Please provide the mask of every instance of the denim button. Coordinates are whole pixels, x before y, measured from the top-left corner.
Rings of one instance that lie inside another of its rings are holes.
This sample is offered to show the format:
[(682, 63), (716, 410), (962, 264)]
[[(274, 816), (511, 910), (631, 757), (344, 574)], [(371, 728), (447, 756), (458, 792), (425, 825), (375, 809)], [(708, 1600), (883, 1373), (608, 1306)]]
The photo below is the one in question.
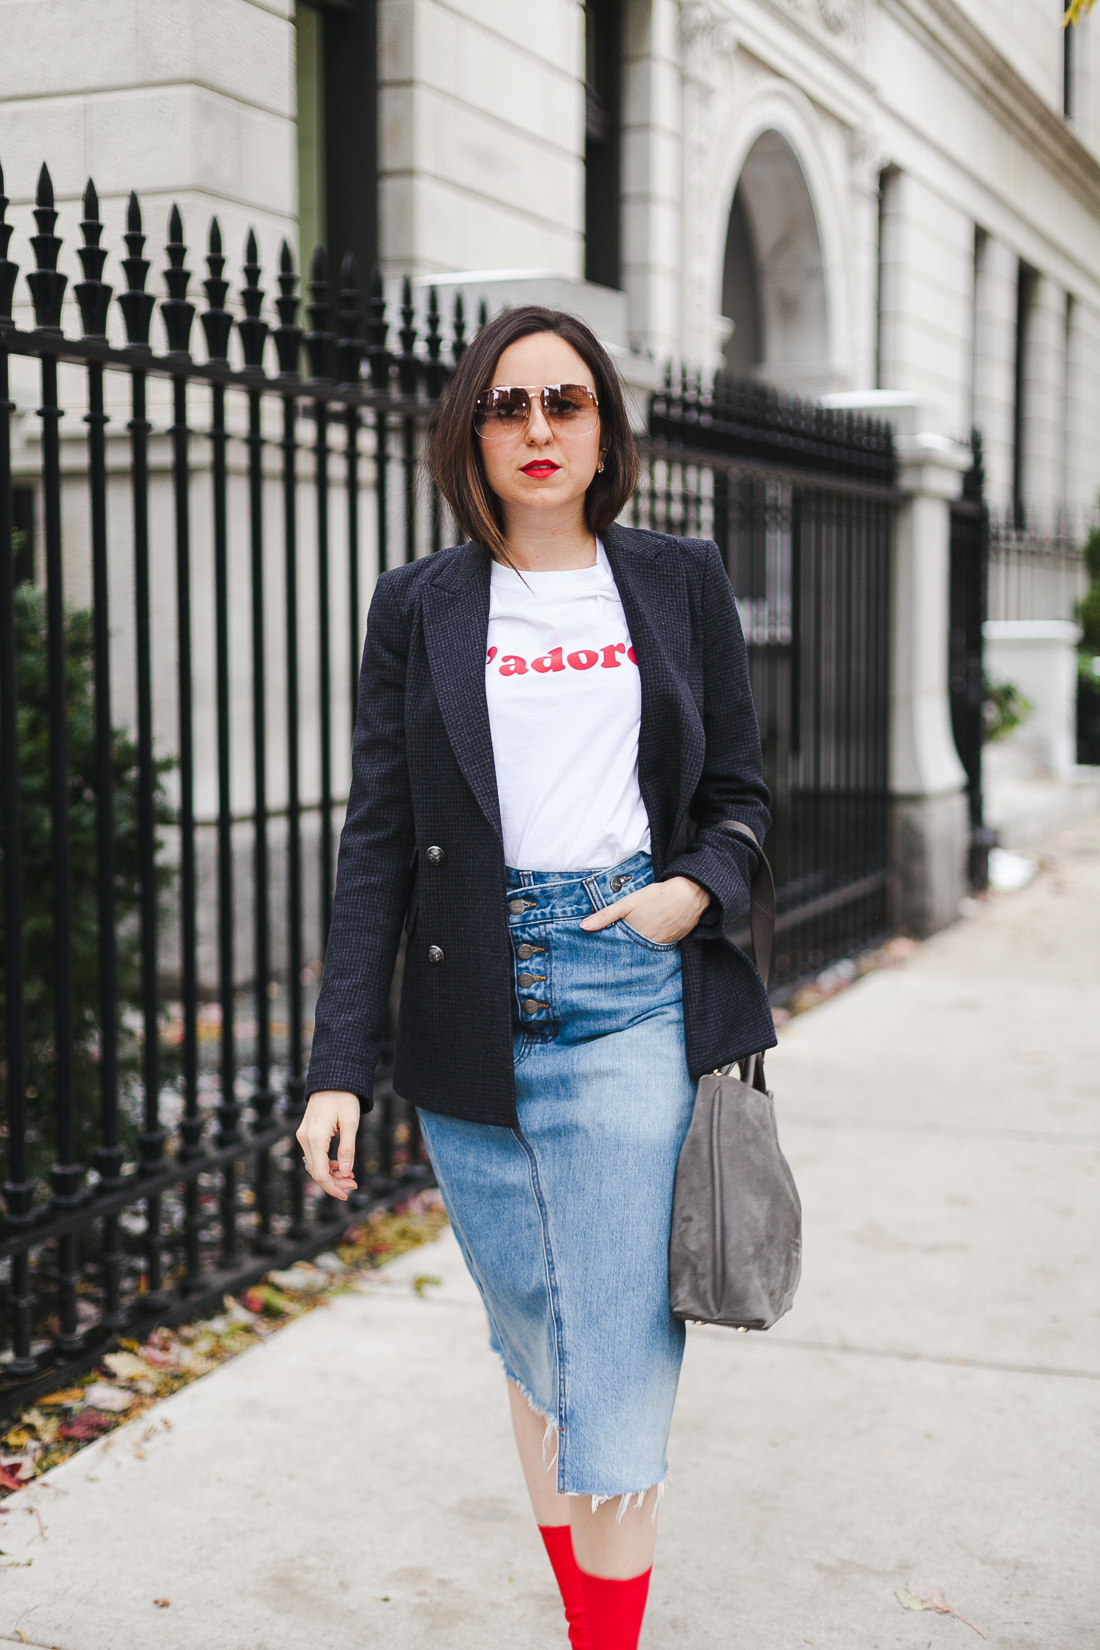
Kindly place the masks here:
[(541, 1011), (544, 1005), (534, 1000), (527, 1000), (522, 1003), (522, 1009), (525, 1014), (533, 1016)]
[(519, 973), (518, 979), (518, 983), (521, 988), (529, 988), (539, 982), (539, 976), (533, 974), (528, 972)]
[(441, 847), (432, 845), (427, 848), (425, 857), (430, 865), (435, 866), (442, 865), (446, 859), (446, 853)]
[(444, 953), (440, 947), (436, 945), (431, 945), (428, 949), (428, 959), (431, 964), (441, 964), (444, 960)]
[(632, 875), (617, 875), (610, 880), (610, 887), (613, 892), (618, 893), (626, 883), (632, 879)]
[(508, 902), (508, 908), (511, 913), (516, 915), (521, 914), (526, 910), (534, 903), (523, 899), (514, 899)]
[(527, 943), (525, 943), (517, 947), (517, 957), (522, 961), (526, 961), (538, 953), (542, 951), (542, 947), (537, 946)]

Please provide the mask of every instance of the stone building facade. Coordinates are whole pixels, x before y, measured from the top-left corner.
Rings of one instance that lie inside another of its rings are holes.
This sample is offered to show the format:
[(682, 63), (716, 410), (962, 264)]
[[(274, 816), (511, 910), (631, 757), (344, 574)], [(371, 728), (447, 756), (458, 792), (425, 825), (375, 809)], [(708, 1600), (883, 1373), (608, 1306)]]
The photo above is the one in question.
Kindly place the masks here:
[(76, 203), (88, 173), (95, 176), (114, 247), (128, 190), (138, 189), (154, 232), (173, 199), (196, 227), (215, 209), (231, 249), (253, 224), (269, 265), (282, 235), (311, 242), (323, 229), (337, 258), (347, 244), (392, 272), (429, 276), (535, 271), (620, 290), (621, 344), (644, 357), (750, 372), (803, 393), (902, 391), (922, 398), (954, 436), (982, 429), (990, 499), (1044, 510), (1094, 504), (1100, 472), (1100, 30), (1092, 19), (1066, 35), (1057, 0), (576, 0), (142, 0), (0, 0), (0, 155), (17, 219), (26, 214), (41, 158), (48, 158), (60, 200)]

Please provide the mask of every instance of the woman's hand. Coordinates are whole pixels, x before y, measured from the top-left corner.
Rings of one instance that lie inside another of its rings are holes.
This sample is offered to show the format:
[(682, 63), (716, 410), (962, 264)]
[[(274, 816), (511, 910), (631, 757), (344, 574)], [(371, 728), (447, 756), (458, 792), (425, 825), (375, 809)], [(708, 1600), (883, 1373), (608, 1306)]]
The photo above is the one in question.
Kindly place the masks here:
[(698, 884), (683, 875), (659, 882), (654, 882), (583, 919), (580, 927), (592, 933), (624, 919), (642, 936), (658, 944), (676, 943), (691, 932), (710, 903), (711, 895)]
[[(296, 1137), (303, 1150), (307, 1172), (328, 1195), (346, 1201), (350, 1191), (355, 1190), (354, 1165), (355, 1140), (360, 1116), (360, 1105), (357, 1095), (344, 1091), (318, 1091), (311, 1095)], [(334, 1134), (339, 1136), (338, 1160), (334, 1163), (328, 1158), (329, 1147)]]

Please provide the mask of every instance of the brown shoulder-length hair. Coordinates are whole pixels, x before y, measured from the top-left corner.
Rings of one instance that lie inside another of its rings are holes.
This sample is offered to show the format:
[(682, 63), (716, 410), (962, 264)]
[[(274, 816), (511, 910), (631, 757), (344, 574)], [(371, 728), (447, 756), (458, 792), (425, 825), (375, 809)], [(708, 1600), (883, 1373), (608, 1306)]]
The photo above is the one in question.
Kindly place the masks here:
[(492, 386), (495, 367), (504, 350), (523, 337), (540, 333), (555, 333), (574, 348), (593, 376), (599, 408), (603, 471), (595, 475), (585, 495), (585, 520), (591, 532), (599, 533), (615, 520), (634, 492), (639, 462), (618, 373), (608, 354), (587, 325), (574, 315), (534, 304), (503, 312), (485, 325), (462, 354), (439, 405), (431, 436), (429, 458), (432, 475), (452, 510), (461, 531), (496, 559), (507, 561), (503, 514), (499, 501), (488, 485), (474, 419), (477, 396)]

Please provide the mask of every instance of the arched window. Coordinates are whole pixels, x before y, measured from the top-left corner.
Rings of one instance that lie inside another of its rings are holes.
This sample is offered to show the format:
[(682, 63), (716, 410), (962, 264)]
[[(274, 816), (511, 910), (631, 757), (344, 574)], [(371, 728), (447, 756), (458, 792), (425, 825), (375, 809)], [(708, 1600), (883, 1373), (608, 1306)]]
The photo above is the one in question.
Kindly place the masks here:
[(735, 326), (725, 348), (725, 363), (730, 374), (759, 376), (809, 394), (827, 386), (829, 351), (828, 313), (823, 256), (813, 204), (803, 171), (791, 146), (779, 132), (770, 129), (758, 137), (745, 160), (731, 207), (723, 273), (723, 313)]

